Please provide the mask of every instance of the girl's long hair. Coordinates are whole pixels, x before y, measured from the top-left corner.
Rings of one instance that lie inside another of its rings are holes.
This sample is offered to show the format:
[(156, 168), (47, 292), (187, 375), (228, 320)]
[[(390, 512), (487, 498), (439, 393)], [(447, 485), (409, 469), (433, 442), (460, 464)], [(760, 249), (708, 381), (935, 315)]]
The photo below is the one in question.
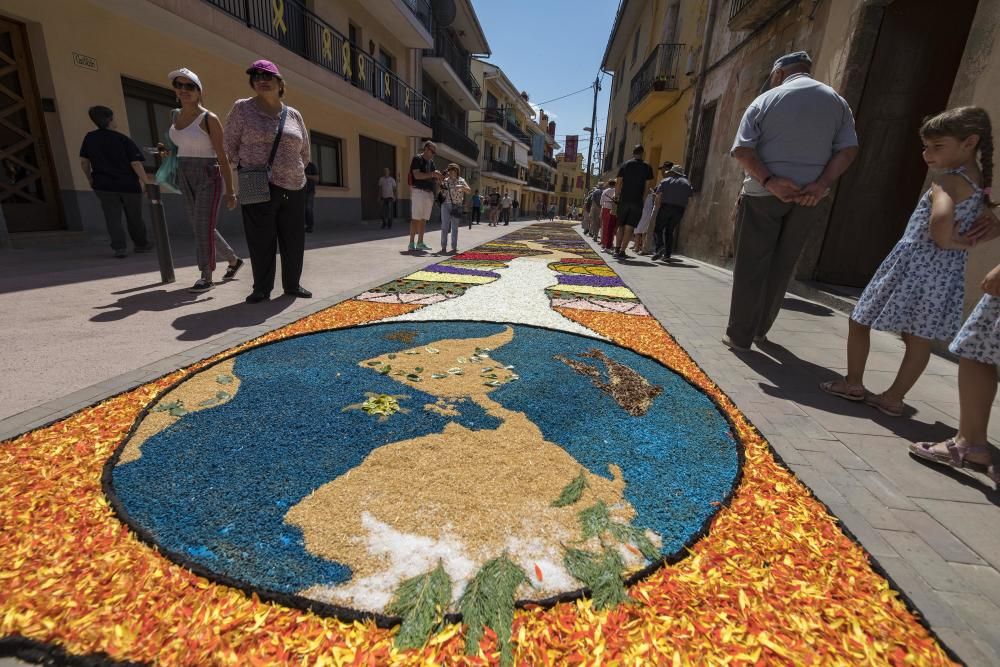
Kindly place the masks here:
[(979, 160), (983, 178), (983, 195), (986, 206), (996, 209), (1000, 204), (992, 201), (993, 157), (994, 147), (991, 123), (988, 113), (982, 107), (967, 106), (949, 109), (939, 114), (925, 118), (920, 129), (920, 136), (924, 139), (935, 137), (952, 137), (962, 141), (972, 135), (978, 135), (979, 141), (976, 148), (979, 153)]

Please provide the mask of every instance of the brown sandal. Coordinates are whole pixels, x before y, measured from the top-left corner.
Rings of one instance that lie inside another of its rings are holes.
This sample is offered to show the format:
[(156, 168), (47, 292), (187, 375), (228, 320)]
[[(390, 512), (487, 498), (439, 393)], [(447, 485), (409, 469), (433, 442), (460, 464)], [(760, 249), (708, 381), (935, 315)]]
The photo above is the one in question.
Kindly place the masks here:
[(819, 385), (820, 389), (826, 393), (851, 401), (857, 402), (864, 401), (868, 393), (863, 385), (848, 384), (843, 378), (838, 380), (824, 382)]
[[(967, 469), (986, 474), (996, 486), (1000, 489), (1000, 470), (998, 470), (996, 452), (988, 445), (968, 445), (962, 446), (955, 442), (954, 437), (942, 442), (924, 442), (910, 443), (909, 448), (910, 454), (917, 458), (959, 469)], [(966, 459), (971, 454), (984, 454), (990, 459), (990, 463), (980, 463)], [(933, 450), (933, 448), (944, 444), (948, 453)]]
[(903, 416), (905, 408), (904, 402), (895, 403), (887, 401), (882, 394), (874, 394), (868, 393), (864, 399), (865, 404), (877, 409), (887, 416), (896, 417)]

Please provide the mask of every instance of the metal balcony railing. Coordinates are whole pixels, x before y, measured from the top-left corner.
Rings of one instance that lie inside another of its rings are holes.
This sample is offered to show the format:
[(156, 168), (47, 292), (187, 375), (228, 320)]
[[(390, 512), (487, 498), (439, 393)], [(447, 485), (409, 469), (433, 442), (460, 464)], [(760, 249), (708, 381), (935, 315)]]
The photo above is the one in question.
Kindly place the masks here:
[(488, 108), (484, 110), (484, 122), (496, 124), (526, 145), (531, 146), (531, 138), (525, 131), (518, 126), (512, 114), (509, 110), (502, 108)]
[(434, 34), (433, 14), (430, 1), (428, 0), (402, 0), (410, 9), (429, 33)]
[(632, 80), (631, 85), (628, 110), (633, 109), (652, 90), (673, 90), (678, 88), (678, 72), (681, 52), (683, 44), (662, 43), (657, 46), (644, 63)]
[(543, 162), (554, 168), (558, 168), (558, 161), (553, 157), (547, 156), (543, 156)]
[(479, 155), (479, 148), (475, 141), (469, 138), (466, 132), (441, 117), (435, 117), (433, 121), (433, 134), (434, 140), (447, 145), (451, 147), (476, 161)]
[(527, 184), (532, 187), (544, 190), (548, 190), (550, 183), (545, 179), (537, 177), (527, 177)]
[(479, 103), (482, 97), (481, 88), (472, 73), (470, 67), (470, 54), (459, 46), (445, 29), (439, 28), (435, 35), (435, 49), (427, 49), (422, 53), (426, 57), (441, 57), (451, 66), (472, 96)]
[(518, 178), (518, 170), (516, 165), (492, 159), (487, 161), (487, 166), (486, 171), (490, 171), (508, 176), (514, 178)]
[[(430, 125), (433, 114), (431, 102), (388, 69), (377, 63), (365, 52), (348, 43), (347, 39), (333, 27), (296, 0), (286, 0), (277, 4), (269, 0), (204, 0), (209, 4), (244, 22), (247, 26), (275, 40), (291, 52), (325, 68), (375, 97), (385, 104), (426, 125)], [(404, 0), (412, 8), (425, 5), (428, 17), (431, 9), (427, 0)]]

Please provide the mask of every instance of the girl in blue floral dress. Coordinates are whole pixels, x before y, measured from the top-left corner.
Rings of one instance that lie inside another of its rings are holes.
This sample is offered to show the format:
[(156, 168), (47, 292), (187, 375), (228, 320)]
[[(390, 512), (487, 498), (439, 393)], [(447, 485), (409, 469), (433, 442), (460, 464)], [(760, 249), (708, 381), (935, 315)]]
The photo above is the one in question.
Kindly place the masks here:
[(1000, 455), (989, 445), (987, 431), (992, 404), (997, 392), (997, 368), (1000, 363), (1000, 264), (989, 272), (981, 284), (984, 295), (948, 349), (960, 357), (958, 377), (960, 404), (959, 426), (956, 435), (942, 442), (918, 442), (910, 445), (910, 453), (919, 458), (959, 468), (970, 468), (987, 474), (996, 485), (1000, 486)]
[[(847, 374), (845, 378), (820, 384), (822, 391), (853, 401), (863, 401), (890, 416), (901, 416), (904, 410), (904, 398), (926, 368), (934, 340), (951, 341), (961, 326), (967, 252), (974, 242), (969, 234), (986, 206), (993, 206), (989, 199), (993, 162), (993, 141), (989, 116), (982, 108), (962, 107), (949, 110), (925, 120), (920, 130), (925, 163), (936, 172), (931, 187), (919, 201), (900, 240), (882, 263), (863, 293), (851, 316), (847, 348)], [(894, 383), (881, 394), (869, 393), (863, 385), (863, 377), (870, 346), (871, 328), (902, 334), (906, 350)]]

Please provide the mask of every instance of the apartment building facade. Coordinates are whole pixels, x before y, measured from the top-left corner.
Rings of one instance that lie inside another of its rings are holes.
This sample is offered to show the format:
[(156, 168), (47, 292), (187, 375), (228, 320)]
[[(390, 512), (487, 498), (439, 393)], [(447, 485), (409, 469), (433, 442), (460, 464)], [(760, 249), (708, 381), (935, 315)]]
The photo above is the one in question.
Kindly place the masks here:
[[(476, 83), (462, 66), (471, 53), (488, 52), (488, 44), (469, 1), (460, 1), (449, 25), (439, 25), (429, 0), (282, 0), (45, 0), (6, 0), (0, 8), (0, 53), (8, 66), (4, 84), (12, 93), (0, 97), (0, 115), (9, 119), (0, 130), (0, 159), (6, 175), (0, 184), (0, 209), (5, 229), (11, 234), (51, 231), (101, 232), (104, 218), (76, 158), (84, 135), (93, 129), (86, 110), (97, 103), (114, 109), (119, 129), (147, 148), (162, 140), (177, 102), (166, 73), (183, 65), (197, 72), (204, 84), (204, 104), (224, 118), (235, 100), (252, 95), (244, 69), (259, 57), (276, 62), (286, 82), (286, 102), (300, 110), (311, 133), (312, 158), (319, 171), (315, 216), (325, 224), (341, 224), (379, 218), (377, 179), (387, 167), (399, 182), (399, 216), (410, 214), (406, 169), (421, 139), (438, 137), (448, 158), (471, 165), (477, 157), (475, 149), (462, 139), (463, 114), (476, 107)], [(186, 225), (177, 196), (164, 197), (169, 225)], [(221, 224), (238, 223), (238, 213), (225, 212)], [(155, 156), (148, 156), (147, 169), (155, 169)]]

